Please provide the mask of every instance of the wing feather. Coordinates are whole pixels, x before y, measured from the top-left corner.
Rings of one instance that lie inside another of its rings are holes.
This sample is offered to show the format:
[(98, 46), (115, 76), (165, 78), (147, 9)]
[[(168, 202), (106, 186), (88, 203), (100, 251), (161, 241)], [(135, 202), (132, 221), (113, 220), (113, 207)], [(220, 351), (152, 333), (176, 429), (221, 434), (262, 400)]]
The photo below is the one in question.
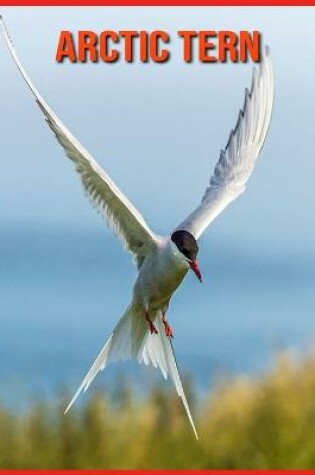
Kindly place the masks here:
[(259, 71), (254, 67), (251, 90), (245, 89), (244, 107), (240, 110), (236, 126), (231, 132), (225, 149), (221, 151), (219, 160), (215, 168), (214, 173), (198, 207), (176, 229), (187, 230), (198, 239), (211, 222), (234, 200), (245, 191), (246, 183), (251, 175), (260, 151), (264, 143), (271, 119), (274, 93), (274, 84), (272, 66), (268, 48), (266, 48), (265, 55), (260, 65)]
[(23, 67), (17, 55), (16, 50), (7, 29), (3, 19), (0, 14), (0, 26), (10, 52), (22, 76), (26, 82), (36, 101), (43, 113), (47, 122), (69, 159), (73, 161), (87, 195), (94, 205), (102, 214), (110, 227), (121, 240), (127, 249), (133, 253), (136, 259), (139, 268), (140, 267), (148, 251), (155, 243), (156, 236), (150, 229), (140, 213), (120, 190), (113, 181), (98, 164), (89, 153), (68, 130), (48, 105), (33, 84)]

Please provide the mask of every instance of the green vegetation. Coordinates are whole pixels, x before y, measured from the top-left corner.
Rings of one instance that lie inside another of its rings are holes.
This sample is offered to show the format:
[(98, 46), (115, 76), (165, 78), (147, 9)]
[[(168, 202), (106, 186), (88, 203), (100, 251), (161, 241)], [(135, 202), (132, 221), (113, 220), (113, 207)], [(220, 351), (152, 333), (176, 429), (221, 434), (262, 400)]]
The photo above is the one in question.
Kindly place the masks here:
[(53, 408), (38, 404), (26, 414), (16, 415), (6, 409), (0, 409), (0, 468), (179, 468), (315, 468), (315, 356), (309, 357), (298, 365), (286, 354), (279, 358), (274, 370), (269, 374), (255, 381), (240, 378), (218, 384), (206, 401), (198, 405), (192, 404), (202, 442), (196, 442), (181, 405), (181, 401), (174, 395), (174, 391), (167, 391), (157, 388), (140, 404), (126, 388), (110, 401), (99, 395), (94, 395), (82, 409), (75, 409), (66, 416), (62, 414), (63, 401)]

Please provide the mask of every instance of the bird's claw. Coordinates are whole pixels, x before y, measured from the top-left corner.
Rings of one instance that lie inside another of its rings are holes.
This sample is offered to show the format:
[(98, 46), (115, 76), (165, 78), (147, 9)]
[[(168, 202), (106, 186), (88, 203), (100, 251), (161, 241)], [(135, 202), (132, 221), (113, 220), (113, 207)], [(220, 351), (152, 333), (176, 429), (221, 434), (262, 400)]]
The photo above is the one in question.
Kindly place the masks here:
[(165, 329), (165, 333), (166, 337), (172, 338), (172, 339), (174, 338), (173, 331), (171, 327), (167, 321), (165, 320), (163, 320), (164, 327)]
[(150, 333), (153, 334), (158, 334), (158, 332), (155, 326), (150, 318), (149, 314), (146, 311), (145, 317), (148, 323), (149, 323)]
[(158, 334), (158, 332), (155, 326), (152, 322), (149, 323), (150, 327), (150, 330), (151, 334)]

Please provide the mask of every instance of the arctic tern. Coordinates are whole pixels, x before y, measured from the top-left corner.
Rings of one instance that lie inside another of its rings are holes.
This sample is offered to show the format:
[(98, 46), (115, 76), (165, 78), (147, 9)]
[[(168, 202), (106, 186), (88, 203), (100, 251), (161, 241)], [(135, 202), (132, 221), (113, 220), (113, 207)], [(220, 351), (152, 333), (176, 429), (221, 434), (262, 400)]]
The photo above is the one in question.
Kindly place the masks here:
[(225, 149), (221, 151), (216, 167), (199, 205), (169, 236), (161, 236), (152, 231), (140, 213), (89, 153), (67, 129), (38, 92), (21, 64), (2, 17), (0, 16), (1, 29), (12, 56), (21, 74), (65, 153), (73, 163), (88, 196), (106, 219), (109, 226), (123, 243), (126, 249), (132, 253), (138, 269), (138, 275), (133, 289), (131, 302), (106, 342), (81, 384), (67, 408), (66, 413), (82, 391), (86, 391), (98, 373), (106, 367), (108, 363), (120, 360), (135, 359), (142, 363), (159, 368), (165, 378), (170, 377), (183, 403), (196, 438), (198, 437), (181, 382), (171, 340), (173, 332), (166, 318), (166, 313), (172, 296), (183, 280), (190, 268), (201, 282), (202, 278), (197, 260), (198, 248), (197, 241), (208, 226), (229, 204), (244, 192), (246, 183), (253, 170), (260, 151), (264, 143), (270, 122), (273, 104), (274, 88), (273, 72), (268, 47), (266, 49), (258, 70), (254, 67), (251, 89), (245, 91), (245, 101), (238, 118), (236, 126), (231, 132)]

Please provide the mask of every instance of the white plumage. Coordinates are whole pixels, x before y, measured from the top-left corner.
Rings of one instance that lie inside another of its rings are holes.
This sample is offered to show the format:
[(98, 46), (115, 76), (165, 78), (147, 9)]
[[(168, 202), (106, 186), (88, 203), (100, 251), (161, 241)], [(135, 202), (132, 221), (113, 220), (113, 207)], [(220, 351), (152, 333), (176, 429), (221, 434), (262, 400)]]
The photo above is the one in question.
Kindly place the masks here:
[(245, 186), (254, 168), (256, 160), (263, 145), (269, 126), (272, 112), (274, 92), (273, 73), (268, 48), (267, 48), (258, 73), (255, 67), (253, 73), (251, 90), (245, 89), (245, 99), (243, 108), (239, 113), (237, 124), (230, 134), (225, 150), (222, 150), (209, 185), (203, 195), (201, 204), (176, 229), (185, 229), (190, 232), (198, 239), (213, 220), (234, 200), (245, 191)]
[(181, 382), (170, 337), (171, 333), (165, 318), (171, 297), (182, 281), (190, 267), (201, 281), (201, 277), (196, 258), (198, 247), (196, 241), (207, 227), (225, 207), (242, 193), (255, 165), (256, 160), (265, 140), (271, 117), (274, 89), (272, 68), (268, 49), (258, 71), (254, 69), (251, 91), (245, 91), (245, 101), (235, 128), (231, 133), (226, 148), (222, 151), (212, 177), (199, 206), (176, 229), (179, 233), (173, 233), (169, 236), (163, 237), (156, 234), (150, 229), (143, 217), (89, 153), (67, 129), (41, 96), (25, 71), (19, 59), (2, 17), (0, 16), (1, 29), (12, 56), (21, 74), (31, 91), (44, 115), (46, 120), (66, 154), (73, 162), (86, 192), (93, 204), (99, 208), (109, 225), (136, 259), (139, 273), (133, 289), (132, 301), (110, 336), (84, 379), (65, 412), (67, 412), (81, 392), (86, 391), (98, 373), (106, 367), (108, 363), (133, 358), (144, 364), (159, 368), (165, 378), (170, 377), (183, 403), (197, 440), (198, 437)]

